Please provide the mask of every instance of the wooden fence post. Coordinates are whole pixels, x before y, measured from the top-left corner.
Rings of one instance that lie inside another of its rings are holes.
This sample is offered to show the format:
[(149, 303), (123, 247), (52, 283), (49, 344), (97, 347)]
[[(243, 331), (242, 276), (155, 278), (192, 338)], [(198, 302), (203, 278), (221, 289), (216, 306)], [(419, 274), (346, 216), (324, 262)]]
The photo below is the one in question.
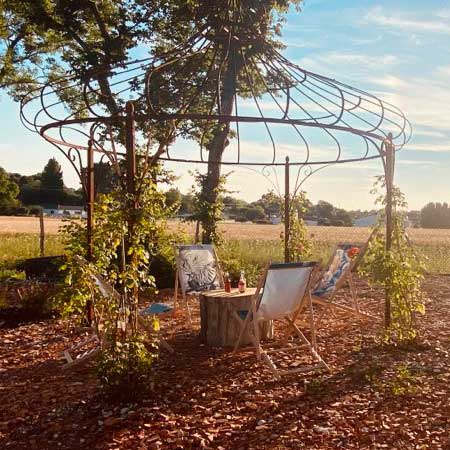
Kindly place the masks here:
[(40, 208), (39, 216), (40, 228), (40, 256), (43, 257), (45, 256), (45, 234), (44, 223), (43, 208)]

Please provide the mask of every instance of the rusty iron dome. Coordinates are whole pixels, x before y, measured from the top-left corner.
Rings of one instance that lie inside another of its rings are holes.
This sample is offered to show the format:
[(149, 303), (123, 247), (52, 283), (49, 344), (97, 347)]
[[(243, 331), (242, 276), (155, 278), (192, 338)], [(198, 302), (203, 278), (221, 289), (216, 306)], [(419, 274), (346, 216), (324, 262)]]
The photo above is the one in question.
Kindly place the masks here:
[[(89, 140), (95, 150), (115, 164), (124, 154), (116, 140), (117, 127), (126, 127), (126, 100), (134, 95), (136, 108), (134, 118), (137, 130), (146, 130), (154, 124), (176, 124), (175, 139), (188, 127), (206, 128), (213, 123), (230, 123), (233, 131), (232, 145), (224, 151), (223, 161), (208, 161), (228, 165), (261, 166), (281, 166), (285, 164), (285, 146), (289, 147), (290, 164), (300, 166), (319, 166), (376, 159), (382, 156), (384, 142), (389, 139), (398, 151), (408, 142), (411, 135), (410, 123), (399, 109), (371, 94), (338, 81), (306, 70), (288, 61), (272, 43), (266, 41), (256, 32), (242, 32), (242, 23), (251, 23), (251, 10), (243, 13), (237, 0), (229, 0), (230, 11), (225, 16), (213, 18), (181, 46), (169, 52), (143, 59), (124, 62), (104, 71), (87, 69), (79, 81), (79, 75), (69, 75), (48, 82), (31, 91), (21, 102), (21, 119), (26, 126), (60, 149), (69, 158), (83, 183), (83, 160), (79, 150), (87, 150)], [(168, 145), (158, 159), (165, 161), (208, 163), (204, 131), (198, 139), (198, 150), (188, 155)], [(236, 67), (237, 86), (234, 93), (231, 113), (225, 112), (220, 98), (224, 88), (224, 72)], [(258, 154), (246, 155), (246, 138), (241, 130), (249, 124), (259, 131)], [(156, 87), (160, 89), (178, 89), (179, 104), (163, 104), (151, 89)], [(112, 96), (104, 97), (98, 79), (107, 83)], [(76, 112), (68, 107), (68, 98), (72, 104), (80, 105)], [(202, 74), (195, 73), (200, 64), (206, 68)], [(283, 134), (289, 135), (289, 142), (283, 141)], [(262, 51), (252, 51), (258, 45)]]
[[(179, 150), (163, 143), (163, 151), (156, 155), (159, 160), (183, 163), (204, 163), (268, 168), (297, 166), (299, 179), (301, 169), (306, 169), (304, 180), (327, 165), (381, 159), (387, 179), (387, 189), (392, 191), (394, 152), (402, 149), (411, 137), (411, 125), (401, 110), (374, 95), (331, 78), (311, 72), (287, 60), (274, 42), (266, 40), (255, 27), (254, 10), (241, 5), (241, 0), (227, 0), (221, 9), (207, 8), (206, 18), (191, 37), (171, 51), (155, 54), (148, 58), (129, 60), (103, 70), (87, 69), (81, 74), (71, 74), (45, 83), (32, 90), (22, 99), (20, 116), (24, 125), (58, 148), (71, 162), (79, 177), (87, 195), (92, 217), (93, 189), (93, 152), (101, 153), (100, 160), (107, 159), (119, 170), (119, 160), (127, 154), (121, 149), (124, 145), (132, 156), (129, 171), (135, 170), (135, 143), (137, 132), (141, 138), (154, 126), (172, 126), (173, 132), (168, 141), (173, 142), (190, 128), (199, 129), (198, 150), (187, 155)], [(220, 161), (210, 160), (205, 147), (207, 128), (216, 123), (230, 124), (232, 140)], [(224, 77), (228, 69), (238, 80), (231, 104), (223, 105)], [(259, 146), (256, 151), (249, 152), (244, 127), (258, 128)], [(165, 103), (160, 95), (165, 90), (176, 91), (177, 103)], [(81, 153), (89, 149), (87, 177)], [(126, 130), (126, 138), (117, 139), (118, 129)], [(130, 96), (134, 97), (135, 112), (129, 101)], [(289, 205), (289, 192), (285, 191), (285, 201)], [(107, 87), (108, 95), (104, 95), (102, 85)], [(205, 71), (197, 73), (198, 67), (205, 67)], [(79, 106), (75, 111), (68, 104)], [(289, 142), (282, 137), (289, 134)]]

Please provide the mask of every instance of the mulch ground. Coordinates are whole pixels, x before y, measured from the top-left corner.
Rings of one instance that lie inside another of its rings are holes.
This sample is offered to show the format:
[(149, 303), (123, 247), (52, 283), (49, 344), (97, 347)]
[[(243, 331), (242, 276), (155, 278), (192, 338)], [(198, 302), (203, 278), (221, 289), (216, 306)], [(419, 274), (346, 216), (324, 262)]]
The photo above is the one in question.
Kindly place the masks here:
[[(319, 332), (320, 353), (332, 369), (330, 373), (286, 376), (279, 382), (259, 363), (250, 351), (233, 356), (229, 350), (208, 347), (199, 343), (195, 331), (185, 330), (170, 342), (176, 350), (175, 356), (162, 352), (157, 367), (154, 393), (136, 404), (116, 405), (105, 399), (99, 387), (93, 368), (88, 366), (66, 371), (62, 369), (61, 351), (81, 339), (82, 335), (72, 332), (61, 320), (51, 319), (37, 323), (10, 323), (4, 317), (0, 335), (0, 449), (121, 449), (336, 449), (450, 449), (450, 277), (430, 277), (424, 283), (428, 298), (426, 316), (420, 319), (421, 343), (409, 348), (395, 349), (381, 345), (378, 336), (382, 320), (356, 319), (344, 316), (326, 318)], [(382, 317), (382, 295), (358, 279), (358, 289), (363, 307)]]

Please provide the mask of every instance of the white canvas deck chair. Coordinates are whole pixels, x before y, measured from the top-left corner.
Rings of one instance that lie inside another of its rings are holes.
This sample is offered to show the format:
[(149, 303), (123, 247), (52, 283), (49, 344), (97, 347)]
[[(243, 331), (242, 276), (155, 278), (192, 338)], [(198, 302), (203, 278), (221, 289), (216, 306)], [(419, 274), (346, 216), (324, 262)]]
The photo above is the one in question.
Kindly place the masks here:
[[(256, 292), (253, 298), (251, 311), (235, 311), (234, 315), (241, 325), (240, 333), (233, 352), (238, 350), (243, 337), (247, 331), (255, 349), (257, 359), (263, 361), (277, 378), (290, 373), (307, 372), (324, 369), (329, 370), (327, 365), (320, 356), (317, 351), (314, 319), (312, 303), (310, 295), (310, 283), (317, 270), (317, 262), (271, 264), (266, 270), (258, 285)], [(259, 323), (267, 320), (282, 321), (287, 325), (285, 337), (280, 341), (281, 347), (267, 350), (263, 349), (260, 340)], [(278, 368), (272, 357), (279, 354), (280, 356), (291, 353), (297, 348), (304, 346), (312, 356), (313, 364), (282, 370)], [(311, 340), (310, 342), (295, 323), (300, 311), (307, 309)], [(289, 342), (292, 336), (292, 331), (299, 342)]]
[[(323, 306), (323, 310), (317, 321), (318, 325), (329, 310), (338, 310), (361, 317), (374, 317), (369, 314), (361, 310), (358, 303), (357, 294), (353, 279), (353, 273), (362, 259), (367, 248), (367, 243), (363, 244), (339, 243), (335, 249), (325, 269), (322, 274), (314, 285), (311, 293), (313, 303)], [(338, 292), (347, 282), (349, 286), (351, 299), (351, 306), (335, 302), (335, 297)]]
[(176, 264), (176, 272), (174, 302), (174, 309), (178, 301), (178, 291), (181, 290), (183, 305), (186, 311), (190, 325), (192, 322), (188, 300), (188, 296), (193, 296), (208, 290), (223, 289), (224, 282), (217, 255), (213, 245), (205, 244), (200, 244), (186, 245), (180, 244), (175, 246)]

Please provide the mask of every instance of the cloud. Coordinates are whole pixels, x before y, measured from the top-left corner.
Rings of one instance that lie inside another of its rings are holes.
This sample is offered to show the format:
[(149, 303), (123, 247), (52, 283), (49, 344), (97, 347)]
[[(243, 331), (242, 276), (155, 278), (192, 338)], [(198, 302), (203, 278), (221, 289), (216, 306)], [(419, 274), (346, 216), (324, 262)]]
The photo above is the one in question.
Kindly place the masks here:
[(450, 91), (447, 85), (435, 77), (415, 77), (401, 78), (388, 75), (383, 77), (374, 77), (369, 80), (372, 84), (380, 86), (385, 89), (373, 92), (383, 100), (400, 108), (411, 122), (414, 130), (416, 126), (423, 130), (424, 128), (435, 132), (450, 131)]
[(438, 17), (445, 19), (450, 19), (450, 9), (442, 9), (435, 15)]
[(412, 151), (433, 152), (431, 153), (438, 152), (446, 152), (450, 153), (450, 142), (446, 142), (448, 143), (437, 144), (439, 143), (419, 143), (421, 144), (414, 143), (407, 146), (408, 151)]
[(386, 15), (381, 7), (378, 6), (373, 8), (366, 14), (365, 19), (367, 22), (395, 30), (399, 30), (413, 32), (420, 32), (446, 34), (450, 34), (450, 26), (447, 15), (447, 10), (441, 11), (441, 14), (436, 16), (437, 20), (426, 20), (413, 16), (398, 13)]
[(304, 57), (297, 62), (299, 66), (311, 71), (327, 73), (335, 75), (337, 69), (342, 68), (353, 74), (368, 74), (381, 67), (385, 70), (390, 70), (400, 62), (397, 56), (389, 54), (374, 55), (352, 52), (340, 52), (334, 51), (314, 55), (314, 57)]
[(446, 134), (440, 131), (423, 129), (417, 129), (417, 127), (414, 131), (414, 136), (432, 137), (437, 138), (447, 138)]

